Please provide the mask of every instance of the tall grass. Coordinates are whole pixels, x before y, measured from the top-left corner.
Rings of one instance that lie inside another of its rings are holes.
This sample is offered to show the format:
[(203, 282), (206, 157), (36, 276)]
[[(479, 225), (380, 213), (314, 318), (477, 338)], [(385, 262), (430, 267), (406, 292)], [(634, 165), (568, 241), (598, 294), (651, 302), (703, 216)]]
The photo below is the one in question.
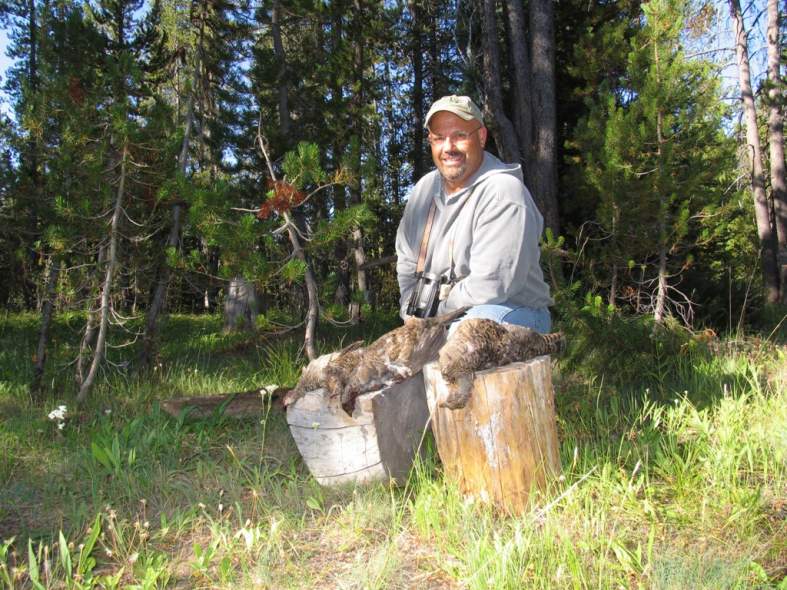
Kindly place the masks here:
[[(67, 417), (62, 430), (46, 416), (55, 406), (74, 399), (68, 364), (79, 340), (72, 319), (61, 317), (54, 330), (56, 348), (47, 377), (49, 392), (43, 405), (30, 403), (25, 389), (36, 330), (33, 316), (10, 316), (0, 321), (0, 588), (650, 588), (663, 589), (786, 588), (787, 538), (787, 378), (784, 348), (754, 342), (744, 353), (723, 345), (713, 354), (676, 335), (653, 341), (643, 331), (627, 345), (640, 351), (626, 358), (598, 351), (583, 364), (581, 342), (556, 369), (556, 388), (563, 473), (545, 500), (525, 514), (510, 516), (464, 498), (444, 476), (432, 444), (404, 487), (322, 488), (306, 473), (280, 411), (270, 406), (256, 419), (237, 421), (218, 414), (205, 419), (172, 418), (161, 411), (159, 400), (181, 394), (223, 393), (274, 384), (292, 385), (304, 360), (296, 340), (221, 335), (218, 318), (172, 317), (164, 328), (162, 352), (155, 370), (143, 377), (129, 370), (108, 372), (85, 410)], [(366, 333), (332, 334), (319, 345), (325, 351), (358, 337), (369, 339), (395, 324), (394, 318), (378, 317)], [(617, 347), (626, 329), (617, 323), (611, 327)]]

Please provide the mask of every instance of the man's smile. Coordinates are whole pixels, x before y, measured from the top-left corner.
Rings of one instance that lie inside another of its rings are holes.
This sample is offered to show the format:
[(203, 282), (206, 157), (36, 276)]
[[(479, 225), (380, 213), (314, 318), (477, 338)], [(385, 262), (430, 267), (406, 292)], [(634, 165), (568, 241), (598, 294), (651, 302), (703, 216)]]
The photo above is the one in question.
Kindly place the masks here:
[(443, 154), (442, 159), (443, 162), (449, 165), (453, 165), (458, 164), (464, 161), (464, 154), (457, 152), (451, 152)]

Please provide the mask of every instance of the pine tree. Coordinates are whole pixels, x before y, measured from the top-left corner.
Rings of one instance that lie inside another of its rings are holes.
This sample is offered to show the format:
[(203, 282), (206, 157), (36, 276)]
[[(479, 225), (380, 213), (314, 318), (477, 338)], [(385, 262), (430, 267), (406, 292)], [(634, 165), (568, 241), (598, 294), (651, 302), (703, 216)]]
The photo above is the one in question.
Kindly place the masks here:
[(645, 26), (631, 42), (624, 79), (625, 85), (604, 89), (589, 115), (581, 124), (581, 147), (588, 160), (583, 165), (586, 180), (598, 191), (600, 200), (596, 212), (596, 220), (604, 232), (603, 261), (614, 286), (618, 270), (629, 267), (628, 292), (637, 310), (651, 312), (657, 324), (663, 322), (668, 314), (678, 314), (687, 322), (691, 322), (693, 302), (680, 286), (681, 274), (692, 265), (693, 219), (703, 208), (721, 195), (720, 170), (730, 165), (721, 126), (723, 114), (717, 86), (709, 64), (688, 61), (681, 51), (681, 36), (687, 5), (681, 0), (653, 0), (643, 6)]

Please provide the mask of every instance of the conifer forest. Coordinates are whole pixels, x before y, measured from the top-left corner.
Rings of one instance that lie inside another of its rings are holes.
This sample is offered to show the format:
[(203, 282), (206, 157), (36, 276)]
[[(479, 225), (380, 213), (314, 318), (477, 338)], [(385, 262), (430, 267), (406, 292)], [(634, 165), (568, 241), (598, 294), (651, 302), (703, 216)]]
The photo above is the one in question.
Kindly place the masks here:
[[(787, 385), (787, 168), (784, 149), (786, 4), (771, 0), (0, 0), (0, 24), (8, 38), (0, 114), (0, 588), (309, 588), (785, 588), (787, 489), (784, 394)], [(468, 95), (481, 107), (489, 134), (486, 149), (505, 162), (517, 163), (544, 219), (540, 261), (553, 298), (552, 324), (566, 335), (567, 348), (554, 369), (564, 486), (536, 521), (506, 519), (459, 498), (430, 465), (403, 490), (325, 491), (307, 476), (277, 410), (250, 425), (215, 415), (201, 420), (165, 416), (159, 403), (181, 395), (207, 396), (272, 386), (292, 388), (308, 360), (401, 325), (394, 239), (412, 186), (434, 167), (423, 120), (432, 102), (447, 94)]]

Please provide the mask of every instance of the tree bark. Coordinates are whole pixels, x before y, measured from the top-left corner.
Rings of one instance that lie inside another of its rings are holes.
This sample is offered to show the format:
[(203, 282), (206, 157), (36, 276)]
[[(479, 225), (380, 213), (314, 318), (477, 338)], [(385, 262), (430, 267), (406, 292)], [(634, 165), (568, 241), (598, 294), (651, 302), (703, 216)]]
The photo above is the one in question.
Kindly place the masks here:
[[(158, 319), (165, 307), (166, 297), (172, 270), (169, 264), (167, 253), (169, 249), (175, 248), (179, 245), (184, 213), (182, 201), (178, 200), (172, 204), (172, 223), (164, 249), (164, 259), (154, 291), (153, 297), (147, 314), (143, 348), (140, 361), (143, 367), (149, 366), (155, 355)], [(206, 10), (205, 4), (195, 0), (192, 4), (192, 11), (199, 6), (200, 12), (198, 38), (191, 81), (191, 87), (189, 91), (181, 150), (178, 157), (178, 173), (185, 178), (188, 165), (191, 136), (193, 127), (196, 98), (200, 80), (201, 55), (204, 49)]]
[[(172, 206), (172, 224), (164, 248), (164, 258), (146, 319), (146, 325), (140, 362), (142, 367), (148, 367), (155, 356), (157, 328), (159, 316), (164, 309), (166, 301), (166, 293), (168, 288), (172, 270), (168, 258), (168, 251), (177, 247), (180, 241), (183, 212), (183, 203), (178, 199)], [(194, 116), (194, 95), (198, 83), (199, 69), (199, 55), (202, 45), (202, 31), (200, 31), (200, 42), (198, 46), (191, 90), (189, 95), (183, 139), (178, 159), (178, 173), (185, 178), (187, 168), (191, 134)]]
[[(310, 362), (317, 357), (315, 343), (316, 330), (319, 314), (319, 295), (316, 282), (311, 263), (301, 245), (296, 226), (294, 221), (288, 212), (284, 210), (282, 214), (295, 257), (304, 263), (305, 271), (304, 280), (306, 285), (308, 298), (308, 308), (306, 316), (306, 324), (304, 338), (304, 349)], [(275, 182), (277, 178), (265, 145), (260, 127), (257, 137), (257, 142), (266, 162), (271, 179)]]
[(253, 331), (256, 324), (257, 308), (256, 291), (253, 284), (241, 277), (236, 277), (230, 281), (225, 299), (224, 312), (224, 332), (239, 331)]
[(531, 181), (533, 153), (533, 109), (531, 93), (531, 81), (532, 77), (525, 24), (525, 19), (523, 3), (518, 0), (506, 0), (508, 23), (509, 42), (513, 67), (512, 80), (514, 102), (513, 107), (513, 122), (524, 161), (523, 172), (526, 185), (533, 186)]
[(532, 170), (530, 174), (533, 184), (534, 197), (544, 217), (546, 227), (551, 229), (556, 237), (559, 233), (559, 215), (557, 197), (557, 124), (555, 90), (554, 6), (552, 0), (531, 0), (530, 5), (531, 56), (532, 62), (532, 110), (538, 115), (534, 117), (533, 150)]
[(109, 320), (110, 304), (110, 293), (117, 263), (117, 255), (120, 219), (122, 214), (126, 175), (126, 170), (128, 155), (128, 140), (124, 140), (120, 162), (120, 175), (110, 230), (109, 249), (103, 286), (99, 314), (98, 335), (90, 368), (87, 376), (81, 384), (77, 397), (77, 404), (83, 404), (94, 383), (99, 366), (104, 357)]
[[(79, 387), (83, 384), (85, 377), (85, 361), (87, 357), (87, 352), (93, 345), (96, 336), (98, 321), (97, 323), (98, 310), (93, 307), (93, 302), (92, 300), (87, 309), (87, 319), (83, 336), (80, 343), (80, 348), (77, 359), (75, 378), (76, 382)], [(106, 257), (106, 245), (101, 245), (98, 254), (96, 267), (99, 273), (104, 264)]]
[[(361, 172), (361, 154), (363, 147), (363, 118), (361, 114), (365, 99), (365, 85), (364, 72), (366, 67), (363, 40), (363, 32), (364, 12), (362, 0), (354, 0), (356, 36), (354, 56), (357, 90), (353, 99), (355, 106), (354, 122), (356, 141), (356, 151), (352, 154), (353, 170), (353, 180), (350, 187), (350, 200), (353, 205), (360, 205), (363, 200), (362, 195)], [(356, 269), (358, 289), (366, 303), (370, 303), (371, 299), (366, 272), (362, 267), (366, 261), (362, 230), (356, 226), (352, 231), (352, 248)], [(353, 321), (358, 322), (356, 307), (353, 307)]]
[(748, 51), (748, 40), (741, 12), (739, 0), (730, 0), (730, 10), (735, 29), (736, 53), (747, 140), (747, 150), (751, 167), (751, 181), (754, 203), (755, 217), (760, 245), (766, 302), (775, 303), (780, 300), (779, 289), (779, 275), (777, 265), (776, 241), (770, 218), (769, 204), (766, 196), (760, 139), (758, 130), (755, 103), (751, 80)]
[(49, 339), (49, 332), (53, 313), (58, 281), (60, 272), (60, 261), (53, 256), (49, 261), (49, 272), (45, 292), (45, 297), (41, 317), (41, 322), (32, 379), (30, 386), (30, 391), (31, 395), (34, 399), (38, 399), (42, 391), (42, 384), (47, 354), (47, 350)]
[(319, 295), (315, 278), (310, 261), (307, 258), (305, 252), (302, 247), (292, 219), (288, 213), (284, 212), (283, 215), (287, 226), (288, 234), (293, 250), (294, 255), (305, 264), (305, 273), (304, 278), (307, 290), (308, 298), (308, 309), (306, 319), (306, 325), (304, 337), (304, 347), (307, 357), (310, 361), (317, 358), (317, 354), (315, 344), (316, 328), (319, 314)]
[(423, 103), (423, 94), (424, 78), (422, 33), (423, 27), (423, 15), (419, 3), (415, 1), (410, 1), (409, 6), (412, 18), (412, 50), (411, 55), (413, 67), (413, 82), (412, 99), (413, 119), (412, 154), (413, 172), (412, 183), (415, 184), (425, 174), (425, 163), (423, 145), (424, 108)]
[[(668, 198), (664, 187), (659, 184), (665, 177), (663, 155), (663, 147), (665, 142), (663, 132), (663, 113), (660, 105), (656, 114), (656, 136), (657, 173), (654, 177), (654, 183), (653, 190), (659, 199), (658, 233), (658, 276), (656, 298), (654, 309), (654, 327), (662, 324), (666, 314), (667, 288), (667, 233), (669, 209)], [(653, 44), (654, 54), (654, 61), (657, 73), (657, 83), (661, 82), (660, 70), (659, 49), (658, 40)]]
[(277, 79), (278, 91), (279, 131), (282, 141), (287, 142), (289, 138), (290, 124), (290, 117), (288, 103), (287, 68), (287, 64), (281, 34), (280, 18), (281, 6), (279, 0), (274, 0), (272, 8), (271, 25), (271, 30), (273, 39), (274, 51), (278, 65)]
[(504, 110), (502, 95), (502, 86), (499, 68), (500, 61), (497, 37), (496, 14), (496, 0), (484, 0), (482, 24), (483, 34), (483, 71), (484, 88), (486, 96), (486, 107), (491, 115), (491, 120), (489, 126), (498, 148), (499, 155), (504, 162), (521, 163), (521, 151), (514, 127)]
[(778, 248), (779, 283), (782, 303), (787, 305), (787, 175), (785, 168), (784, 137), (783, 132), (783, 84), (780, 74), (779, 9), (777, 0), (768, 0), (768, 14), (767, 45), (769, 86), (768, 95), (768, 104), (769, 114), (768, 118), (769, 138), (770, 174)]

